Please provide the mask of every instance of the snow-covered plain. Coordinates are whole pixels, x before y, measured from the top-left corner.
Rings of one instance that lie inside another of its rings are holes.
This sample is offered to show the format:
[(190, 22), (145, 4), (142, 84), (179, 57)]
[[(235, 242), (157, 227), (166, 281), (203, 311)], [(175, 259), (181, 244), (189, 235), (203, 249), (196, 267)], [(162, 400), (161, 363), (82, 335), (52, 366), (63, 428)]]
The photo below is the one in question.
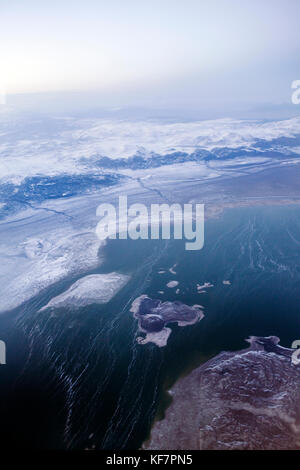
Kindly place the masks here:
[[(38, 117), (32, 117), (32, 122), (17, 115), (8, 124), (1, 118), (0, 153), (0, 180), (18, 183), (26, 177), (37, 175), (55, 176), (61, 174), (80, 174), (89, 173), (97, 169), (97, 157), (107, 157), (111, 159), (128, 158), (138, 154), (144, 157), (168, 154), (179, 151), (191, 154), (199, 149), (212, 151), (217, 149), (226, 148), (236, 149), (240, 147), (250, 150), (253, 145), (261, 141), (265, 143), (282, 138), (293, 138), (300, 134), (300, 118), (266, 122), (254, 120), (218, 119), (217, 120), (169, 123), (151, 120), (135, 121), (113, 119), (53, 118), (47, 122)], [(288, 153), (289, 149), (283, 146), (281, 150)], [(299, 147), (295, 147), (295, 153), (299, 152)]]
[[(36, 295), (41, 291), (51, 285), (62, 280), (68, 276), (77, 275), (95, 267), (101, 263), (101, 258), (98, 257), (98, 251), (102, 243), (92, 231), (76, 231), (69, 226), (63, 225), (57, 228), (57, 224), (52, 217), (42, 220), (48, 229), (45, 233), (40, 220), (36, 219), (37, 227), (31, 226), (29, 217), (29, 225), (21, 223), (13, 223), (7, 226), (0, 225), (1, 240), (0, 253), (1, 266), (0, 271), (0, 313), (15, 308)], [(6, 238), (2, 232), (6, 227)]]
[[(7, 182), (13, 198), (14, 191), (26, 178), (34, 176), (83, 175), (96, 173), (102, 171), (98, 164), (99, 157), (107, 156), (112, 161), (117, 158), (127, 159), (137, 154), (146, 159), (154, 155), (162, 155), (180, 151), (188, 156), (199, 149), (211, 151), (209, 160), (175, 162), (161, 167), (119, 169), (112, 171), (126, 176), (126, 182), (116, 186), (100, 188), (93, 194), (81, 194), (67, 198), (49, 199), (46, 192), (42, 199), (31, 201), (32, 192), (40, 183), (33, 187), (29, 181), (17, 212), (6, 212), (0, 223), (0, 313), (14, 309), (52, 285), (67, 278), (84, 276), (101, 263), (101, 248), (105, 243), (97, 238), (95, 231), (97, 225), (96, 208), (102, 202), (115, 202), (120, 194), (128, 194), (132, 201), (148, 204), (167, 201), (178, 202), (181, 196), (197, 199), (199, 195), (199, 184), (222, 180), (226, 177), (235, 178), (277, 165), (298, 165), (300, 118), (269, 122), (222, 119), (214, 121), (184, 122), (171, 123), (152, 121), (133, 121), (100, 119), (52, 118), (43, 122), (37, 116), (32, 120), (12, 114), (7, 122), (1, 116), (0, 149), (0, 186), (5, 194)], [(218, 154), (213, 159), (213, 151), (226, 151), (226, 159)], [(251, 154), (253, 144), (260, 155)], [(273, 152), (282, 152), (277, 159), (273, 159)], [(5, 208), (5, 203), (0, 200), (0, 209)], [(48, 185), (56, 183), (51, 180)]]

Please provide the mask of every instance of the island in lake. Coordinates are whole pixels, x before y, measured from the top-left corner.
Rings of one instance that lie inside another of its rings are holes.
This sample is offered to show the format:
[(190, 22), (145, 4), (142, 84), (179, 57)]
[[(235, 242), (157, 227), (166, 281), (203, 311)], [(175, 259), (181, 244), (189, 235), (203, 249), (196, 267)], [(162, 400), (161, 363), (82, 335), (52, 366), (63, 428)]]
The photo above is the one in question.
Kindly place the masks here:
[(150, 342), (154, 343), (160, 347), (166, 346), (169, 337), (171, 333), (171, 329), (165, 326), (171, 323), (177, 323), (177, 325), (182, 327), (184, 326), (191, 325), (201, 320), (205, 316), (199, 305), (195, 305), (191, 307), (179, 301), (167, 301), (163, 302), (158, 299), (152, 299), (145, 295), (143, 295), (135, 299), (130, 310), (138, 321), (139, 327), (139, 331), (146, 334), (145, 338), (140, 336), (136, 340), (141, 344), (145, 344)]

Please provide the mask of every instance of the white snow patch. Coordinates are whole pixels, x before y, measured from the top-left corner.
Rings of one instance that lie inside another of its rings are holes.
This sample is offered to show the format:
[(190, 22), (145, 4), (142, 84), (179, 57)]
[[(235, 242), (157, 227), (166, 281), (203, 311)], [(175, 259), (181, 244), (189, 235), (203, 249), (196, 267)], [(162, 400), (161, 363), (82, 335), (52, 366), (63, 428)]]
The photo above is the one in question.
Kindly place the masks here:
[(138, 343), (141, 344), (153, 343), (160, 347), (164, 347), (167, 345), (168, 339), (172, 331), (169, 327), (164, 327), (161, 331), (157, 332), (153, 332), (147, 333), (146, 337), (145, 338), (141, 337), (138, 337), (137, 340)]
[(169, 282), (165, 285), (169, 288), (174, 288), (180, 283), (177, 281), (171, 281)]
[(175, 270), (174, 269), (177, 265), (178, 264), (174, 264), (169, 270), (170, 273), (176, 275), (177, 274)]
[(197, 290), (199, 293), (203, 293), (205, 288), (211, 288), (215, 286), (209, 282), (205, 282), (203, 285), (197, 284)]
[(14, 245), (14, 239), (0, 245), (0, 258), (3, 262), (0, 272), (0, 313), (5, 311), (12, 310), (36, 295), (44, 289), (68, 276), (82, 273), (99, 265), (101, 261), (98, 256), (99, 247), (106, 243), (99, 240), (93, 232), (76, 232), (62, 228), (39, 234), (39, 237), (29, 237), (18, 244)]
[(129, 280), (129, 276), (127, 276), (115, 272), (107, 274), (95, 274), (86, 276), (80, 279), (70, 286), (68, 290), (61, 294), (55, 297), (45, 306), (40, 310), (44, 310), (48, 308), (55, 308), (68, 307), (77, 308), (93, 304), (103, 304), (109, 302), (115, 295)]

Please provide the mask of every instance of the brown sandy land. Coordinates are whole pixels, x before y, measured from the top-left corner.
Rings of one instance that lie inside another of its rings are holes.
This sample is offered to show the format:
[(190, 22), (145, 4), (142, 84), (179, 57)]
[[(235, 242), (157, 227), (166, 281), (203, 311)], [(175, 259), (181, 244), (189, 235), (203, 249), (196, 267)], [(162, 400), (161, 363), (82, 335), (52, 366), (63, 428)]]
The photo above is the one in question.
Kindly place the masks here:
[(291, 359), (292, 350), (278, 346), (279, 339), (275, 337), (265, 338), (251, 337), (249, 348), (238, 352), (223, 352), (196, 369), (175, 384), (170, 391), (173, 400), (166, 412), (163, 420), (154, 423), (150, 440), (144, 444), (144, 449), (167, 450), (197, 450), (214, 449), (218, 450), (253, 449), (300, 449), (300, 368), (292, 364)]

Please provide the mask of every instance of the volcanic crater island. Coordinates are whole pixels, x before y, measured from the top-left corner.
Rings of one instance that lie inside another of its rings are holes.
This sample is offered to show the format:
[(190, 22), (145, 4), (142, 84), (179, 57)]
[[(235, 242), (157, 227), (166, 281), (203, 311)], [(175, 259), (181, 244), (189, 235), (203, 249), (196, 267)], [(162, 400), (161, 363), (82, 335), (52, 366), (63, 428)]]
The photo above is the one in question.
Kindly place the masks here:
[(138, 343), (143, 344), (151, 342), (160, 347), (165, 347), (172, 330), (165, 325), (172, 323), (177, 323), (177, 325), (181, 327), (194, 324), (202, 319), (204, 315), (200, 305), (189, 306), (179, 301), (167, 301), (163, 302), (158, 299), (151, 299), (146, 295), (142, 295), (133, 301), (130, 311), (138, 321), (139, 331), (145, 334), (145, 337), (139, 336), (137, 339)]
[(168, 450), (285, 450), (300, 449), (300, 367), (292, 362), (293, 350), (279, 346), (279, 337), (253, 337), (247, 340), (250, 344), (249, 348), (235, 352), (223, 352), (194, 370), (189, 375), (178, 380), (169, 392), (172, 398), (171, 404), (165, 412), (164, 419), (155, 422), (149, 440), (144, 444), (143, 449)]

